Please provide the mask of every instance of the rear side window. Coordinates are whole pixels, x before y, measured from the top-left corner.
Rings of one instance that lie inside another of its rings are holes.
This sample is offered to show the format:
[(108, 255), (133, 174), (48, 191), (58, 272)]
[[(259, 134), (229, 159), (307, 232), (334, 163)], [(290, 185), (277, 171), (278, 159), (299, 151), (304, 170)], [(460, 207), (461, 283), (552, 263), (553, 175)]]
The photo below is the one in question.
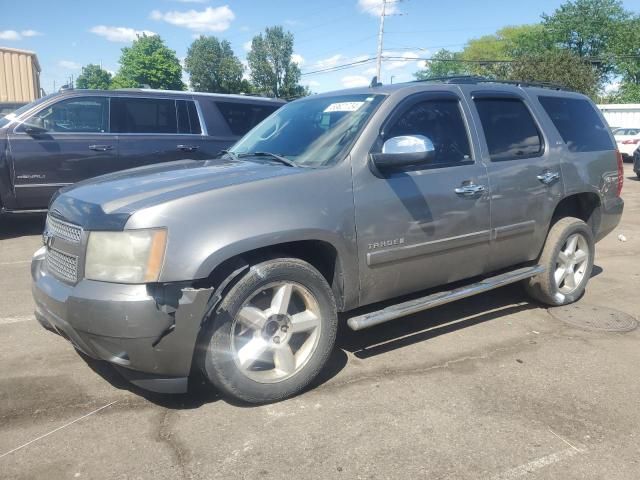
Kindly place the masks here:
[(600, 118), (592, 104), (588, 100), (570, 98), (554, 97), (539, 97), (539, 101), (551, 119), (570, 151), (577, 152), (605, 151), (614, 149), (608, 130)]
[(541, 154), (543, 147), (542, 139), (531, 113), (521, 100), (509, 98), (476, 98), (475, 103), (478, 111), (490, 154), (492, 160), (508, 160), (533, 157)]
[(178, 100), (176, 103), (178, 120), (178, 133), (185, 134), (201, 134), (201, 128), (197, 112), (194, 101), (186, 100)]
[(114, 97), (111, 101), (111, 110), (112, 114), (111, 118), (112, 132), (123, 133), (141, 133), (174, 134), (178, 133), (177, 126), (177, 120), (176, 101), (167, 99)]
[(279, 106), (262, 105), (247, 103), (219, 102), (215, 102), (217, 106), (228, 125), (233, 135), (242, 136), (267, 117), (279, 108)]

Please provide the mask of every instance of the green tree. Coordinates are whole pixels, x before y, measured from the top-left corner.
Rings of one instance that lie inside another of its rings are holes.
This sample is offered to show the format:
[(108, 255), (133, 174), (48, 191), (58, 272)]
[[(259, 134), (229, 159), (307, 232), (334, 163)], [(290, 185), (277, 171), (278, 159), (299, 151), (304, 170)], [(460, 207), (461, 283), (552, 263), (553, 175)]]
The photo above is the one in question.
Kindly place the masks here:
[(483, 36), (469, 41), (461, 54), (461, 59), (467, 62), (467, 68), (472, 74), (496, 78), (507, 78), (510, 67), (509, 62), (522, 55), (536, 55), (549, 50), (550, 46), (542, 26), (538, 24), (532, 25), (508, 26), (500, 29), (495, 34)]
[(617, 33), (617, 37), (611, 48), (616, 57), (615, 62), (615, 73), (622, 77), (623, 84), (629, 84), (640, 85), (640, 17), (637, 16), (622, 23)]
[(618, 90), (614, 94), (607, 98), (607, 103), (640, 103), (640, 84), (634, 83), (623, 83)]
[(464, 75), (468, 74), (465, 64), (461, 62), (461, 52), (454, 52), (444, 49), (442, 49), (432, 55), (431, 59), (426, 64), (426, 69), (421, 71), (416, 72), (415, 77), (419, 80), (425, 80), (430, 78), (439, 77), (460, 75)]
[(255, 91), (265, 95), (284, 98), (300, 96), (308, 94), (308, 89), (299, 84), (301, 73), (297, 64), (292, 60), (294, 37), (290, 32), (286, 31), (280, 26), (266, 27), (265, 32), (254, 37), (247, 58), (250, 70), (250, 75)]
[(631, 13), (623, 8), (622, 2), (615, 0), (571, 0), (561, 5), (552, 15), (542, 14), (543, 24), (551, 40), (560, 48), (567, 49), (580, 57), (601, 60), (595, 63), (603, 78), (615, 69), (614, 60), (611, 56), (616, 42), (620, 37), (620, 31), (623, 26), (631, 17)]
[(133, 88), (147, 85), (152, 88), (159, 89), (184, 90), (185, 86), (181, 79), (182, 69), (175, 52), (166, 46), (160, 36), (156, 35), (148, 36), (144, 34), (133, 41), (132, 46), (123, 48), (120, 60), (120, 68), (112, 82), (112, 88)]
[(185, 62), (185, 69), (190, 75), (190, 84), (193, 90), (202, 92), (225, 93), (247, 93), (243, 88), (244, 84), (242, 77), (244, 68), (239, 59), (235, 56), (230, 43), (226, 40), (221, 41), (214, 37), (207, 37), (202, 35), (193, 42), (189, 48)]
[(84, 89), (102, 89), (104, 90), (109, 89), (112, 81), (112, 75), (106, 70), (102, 69), (100, 65), (92, 64), (88, 64), (82, 68), (82, 73), (77, 78), (75, 83), (77, 88)]
[(600, 84), (599, 74), (592, 64), (568, 50), (555, 50), (541, 54), (527, 54), (520, 57), (511, 64), (508, 74), (507, 79), (518, 81), (545, 82), (561, 85), (590, 96), (595, 97)]

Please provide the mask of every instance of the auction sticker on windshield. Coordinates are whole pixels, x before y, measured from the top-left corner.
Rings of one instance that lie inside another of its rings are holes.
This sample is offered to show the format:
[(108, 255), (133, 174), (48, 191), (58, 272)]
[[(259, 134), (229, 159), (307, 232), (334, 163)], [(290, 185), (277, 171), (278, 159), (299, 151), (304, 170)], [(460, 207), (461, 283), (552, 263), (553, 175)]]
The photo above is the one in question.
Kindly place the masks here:
[(337, 102), (339, 103), (334, 103), (328, 106), (322, 113), (335, 112), (352, 112), (358, 110), (366, 102)]

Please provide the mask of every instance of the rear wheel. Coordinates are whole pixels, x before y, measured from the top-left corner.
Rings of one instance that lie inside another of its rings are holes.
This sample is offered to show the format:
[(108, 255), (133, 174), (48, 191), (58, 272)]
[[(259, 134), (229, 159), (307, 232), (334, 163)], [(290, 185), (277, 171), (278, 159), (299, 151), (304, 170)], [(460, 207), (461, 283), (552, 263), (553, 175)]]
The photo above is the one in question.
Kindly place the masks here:
[(558, 221), (550, 230), (538, 263), (546, 268), (546, 271), (525, 282), (525, 287), (530, 296), (546, 305), (557, 306), (572, 303), (579, 299), (583, 294), (592, 271), (595, 252), (593, 233), (588, 225), (578, 218), (567, 217)]
[(337, 313), (332, 291), (323, 276), (309, 264), (297, 259), (276, 259), (257, 264), (226, 294), (204, 334), (201, 344), (201, 367), (207, 378), (219, 389), (226, 394), (250, 403), (261, 403), (280, 400), (300, 392), (315, 378), (325, 364), (334, 346), (337, 327)]

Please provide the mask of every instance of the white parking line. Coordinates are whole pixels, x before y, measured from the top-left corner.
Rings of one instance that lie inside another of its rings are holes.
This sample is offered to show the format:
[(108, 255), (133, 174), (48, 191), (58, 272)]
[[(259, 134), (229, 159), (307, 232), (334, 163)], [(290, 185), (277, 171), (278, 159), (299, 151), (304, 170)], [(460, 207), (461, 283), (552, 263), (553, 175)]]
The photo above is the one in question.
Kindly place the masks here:
[(116, 400), (93, 411), (61, 426), (34, 439), (9, 451), (4, 453), (0, 455), (0, 459), (6, 456), (24, 448), (31, 444), (51, 435), (82, 420), (103, 410), (113, 405), (119, 401)]
[(21, 264), (27, 264), (31, 263), (31, 260), (25, 260), (23, 261), (4, 262), (0, 262), (0, 266), (18, 265)]
[(28, 316), (10, 317), (0, 318), (0, 325), (4, 325), (9, 324), (24, 322), (34, 320), (34, 315)]
[(491, 480), (510, 480), (525, 476), (543, 468), (571, 457), (582, 452), (572, 447), (537, 459), (506, 471), (491, 477)]

